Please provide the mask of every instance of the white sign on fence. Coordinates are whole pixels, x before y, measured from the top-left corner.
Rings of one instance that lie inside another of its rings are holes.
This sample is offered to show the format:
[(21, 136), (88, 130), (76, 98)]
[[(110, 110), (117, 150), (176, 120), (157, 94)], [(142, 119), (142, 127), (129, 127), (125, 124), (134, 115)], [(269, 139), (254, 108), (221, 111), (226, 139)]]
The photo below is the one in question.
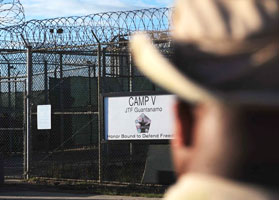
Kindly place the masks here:
[(38, 105), (37, 108), (37, 126), (38, 130), (52, 129), (51, 128), (51, 105)]
[(105, 134), (106, 140), (164, 140), (173, 138), (173, 125), (174, 121), (173, 108), (175, 97), (174, 95), (144, 95), (140, 96), (131, 96), (109, 97), (104, 97), (104, 112)]

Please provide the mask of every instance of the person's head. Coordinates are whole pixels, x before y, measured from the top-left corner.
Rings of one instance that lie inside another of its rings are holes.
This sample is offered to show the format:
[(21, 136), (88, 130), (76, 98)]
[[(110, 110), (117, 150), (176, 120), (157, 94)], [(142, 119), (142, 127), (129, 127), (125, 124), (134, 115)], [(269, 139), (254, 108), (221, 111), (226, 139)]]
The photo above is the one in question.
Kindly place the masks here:
[(274, 0), (178, 0), (173, 12), (173, 22), (172, 31), (174, 55), (170, 61), (162, 57), (146, 37), (141, 34), (135, 35), (131, 42), (131, 48), (135, 62), (142, 72), (160, 86), (173, 93), (177, 94), (178, 98), (175, 108), (175, 137), (171, 143), (175, 168), (178, 176), (190, 172), (213, 174), (240, 180), (262, 184), (278, 184), (279, 150), (277, 143), (279, 136), (279, 129), (276, 121), (279, 117), (279, 95), (275, 93), (279, 90), (279, 83), (278, 48), (277, 43), (279, 34), (275, 27), (278, 22), (278, 2)]
[(278, 143), (279, 139), (279, 129), (278, 125), (279, 113), (279, 106), (268, 106), (264, 107), (231, 105), (232, 104), (204, 103), (195, 105), (191, 105), (181, 100), (177, 100), (175, 107), (175, 138), (171, 141), (174, 164), (177, 175), (179, 176), (189, 172), (209, 174), (216, 175), (247, 182), (272, 186), (278, 185), (279, 176), (277, 172), (279, 167), (279, 147)]

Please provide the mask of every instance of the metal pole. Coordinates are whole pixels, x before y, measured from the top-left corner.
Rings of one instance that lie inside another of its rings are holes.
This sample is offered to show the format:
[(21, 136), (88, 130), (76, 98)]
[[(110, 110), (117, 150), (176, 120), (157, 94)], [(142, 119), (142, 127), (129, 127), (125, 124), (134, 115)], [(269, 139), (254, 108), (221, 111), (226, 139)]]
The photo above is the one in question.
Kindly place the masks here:
[(94, 63), (93, 66), (93, 76), (94, 78), (97, 77), (96, 70), (96, 63)]
[[(129, 92), (132, 92), (133, 87), (132, 86), (132, 73), (133, 75), (132, 70), (132, 57), (130, 53), (129, 55)], [(130, 160), (134, 159), (133, 158), (133, 143), (130, 143)]]
[(45, 96), (45, 104), (48, 104), (48, 73), (47, 66), (48, 68), (47, 62), (45, 59), (44, 64), (44, 82)]
[(106, 76), (106, 55), (105, 57), (106, 48), (103, 48), (102, 57), (104, 58), (102, 59), (103, 65), (102, 69), (103, 68), (102, 74), (103, 76), (103, 81)]
[(133, 90), (133, 75), (132, 60), (132, 56), (133, 55), (129, 54), (129, 92), (132, 92)]
[[(12, 120), (11, 115), (12, 117), (11, 112), (11, 77), (10, 79), (11, 75), (11, 66), (8, 60), (8, 66), (7, 64), (8, 70), (8, 107), (10, 112), (8, 116), (9, 116), (8, 123), (10, 125), (8, 125), (10, 129), (11, 123), (11, 118)], [(8, 130), (7, 133), (8, 133), (9, 143), (9, 151), (12, 152), (12, 140), (11, 131)]]
[(99, 181), (101, 184), (102, 180), (102, 143), (102, 129), (101, 114), (102, 110), (101, 105), (101, 95), (102, 91), (101, 78), (102, 74), (101, 65), (102, 60), (101, 59), (101, 44), (94, 32), (92, 31), (93, 36), (96, 40), (98, 44), (97, 54), (98, 60), (98, 77), (97, 81), (98, 87), (98, 140), (99, 158), (99, 162), (98, 160), (99, 166)]
[(30, 177), (30, 160), (31, 142), (31, 103), (30, 99), (32, 90), (32, 48), (31, 46), (27, 46), (27, 72), (26, 91), (27, 94), (26, 99), (26, 124), (27, 142), (27, 159), (26, 166), (26, 178), (29, 179)]
[(23, 100), (24, 110), (23, 123), (24, 129), (23, 133), (24, 137), (24, 164), (23, 162), (24, 168), (24, 177), (27, 178), (27, 130), (26, 132), (27, 128), (27, 108), (26, 104), (27, 96), (27, 86), (26, 88), (27, 84), (27, 82), (28, 81), (24, 80), (24, 87), (25, 89), (23, 94), (24, 96)]
[(92, 93), (91, 89), (92, 91), (91, 84), (91, 69), (92, 65), (88, 65), (88, 77), (89, 81), (88, 79), (89, 83), (88, 81), (89, 86), (88, 84), (89, 88), (89, 100), (90, 110), (92, 106), (92, 96), (91, 91)]
[[(44, 87), (45, 93), (44, 91), (45, 104), (46, 104), (50, 103), (48, 101), (48, 94), (49, 96), (48, 89), (48, 64), (46, 60), (44, 60)], [(49, 143), (50, 137), (50, 132), (49, 130), (45, 131), (47, 132), (47, 153), (49, 150), (49, 145), (50, 141)]]
[[(91, 79), (91, 69), (92, 65), (90, 63), (88, 66), (88, 82), (89, 86), (88, 84), (89, 100), (89, 110), (92, 111), (92, 96), (91, 92), (92, 94)], [(92, 139), (93, 139), (92, 133), (93, 135), (93, 128), (91, 123), (90, 125), (90, 145), (94, 144), (93, 143)], [(89, 115), (89, 120), (92, 121), (92, 115)]]
[(11, 81), (10, 83), (11, 78), (10, 80), (11, 72), (10, 74), (11, 70), (10, 72), (11, 68), (10, 64), (9, 62), (7, 68), (8, 66), (8, 106), (10, 110), (11, 104)]
[(64, 93), (63, 95), (64, 90), (63, 73), (63, 55), (61, 54), (59, 54), (59, 58), (60, 74), (60, 107), (62, 114), (60, 116), (60, 132), (61, 136), (60, 140), (61, 144), (61, 147), (63, 147), (65, 135), (64, 134), (65, 130), (64, 132), (64, 113), (63, 115), (64, 111)]
[(99, 158), (99, 180), (100, 184), (102, 181), (102, 143), (101, 145), (102, 140), (102, 136), (101, 131), (102, 131), (101, 118), (101, 95), (102, 91), (101, 78), (102, 74), (101, 65), (101, 45), (102, 44), (98, 43), (98, 124), (99, 134), (98, 138)]
[(15, 76), (14, 90), (14, 96), (15, 94), (14, 101), (14, 107), (16, 111), (17, 103), (17, 77), (19, 73), (19, 71)]

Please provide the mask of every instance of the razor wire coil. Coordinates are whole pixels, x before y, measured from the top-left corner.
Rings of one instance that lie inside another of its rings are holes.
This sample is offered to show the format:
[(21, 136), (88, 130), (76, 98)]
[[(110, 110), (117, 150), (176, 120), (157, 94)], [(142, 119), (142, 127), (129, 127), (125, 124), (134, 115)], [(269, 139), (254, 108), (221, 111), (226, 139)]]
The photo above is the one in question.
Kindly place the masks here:
[(126, 41), (130, 34), (137, 31), (156, 32), (168, 32), (169, 28), (169, 18), (170, 8), (154, 8), (150, 9), (146, 9), (129, 11), (109, 12), (93, 14), (85, 16), (62, 17), (58, 18), (39, 20), (31, 20), (17, 25), (0, 27), (0, 49), (25, 49), (23, 39), (35, 49), (50, 48), (60, 48), (65, 47), (68, 49), (76, 49), (79, 45), (80, 47), (97, 44), (98, 42), (105, 43)]
[(19, 0), (0, 0), (0, 28), (1, 28), (9, 26), (17, 25), (24, 22), (25, 18), (24, 11), (24, 9), (22, 5)]

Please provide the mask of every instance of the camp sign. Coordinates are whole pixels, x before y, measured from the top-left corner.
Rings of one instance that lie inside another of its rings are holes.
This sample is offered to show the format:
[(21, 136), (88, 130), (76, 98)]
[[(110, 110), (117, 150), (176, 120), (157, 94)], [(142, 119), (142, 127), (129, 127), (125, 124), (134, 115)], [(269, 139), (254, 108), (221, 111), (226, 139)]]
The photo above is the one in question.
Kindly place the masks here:
[(105, 136), (105, 140), (167, 140), (173, 138), (173, 125), (174, 123), (173, 106), (175, 99), (175, 95), (142, 95), (140, 96), (124, 96), (104, 97), (104, 114)]

